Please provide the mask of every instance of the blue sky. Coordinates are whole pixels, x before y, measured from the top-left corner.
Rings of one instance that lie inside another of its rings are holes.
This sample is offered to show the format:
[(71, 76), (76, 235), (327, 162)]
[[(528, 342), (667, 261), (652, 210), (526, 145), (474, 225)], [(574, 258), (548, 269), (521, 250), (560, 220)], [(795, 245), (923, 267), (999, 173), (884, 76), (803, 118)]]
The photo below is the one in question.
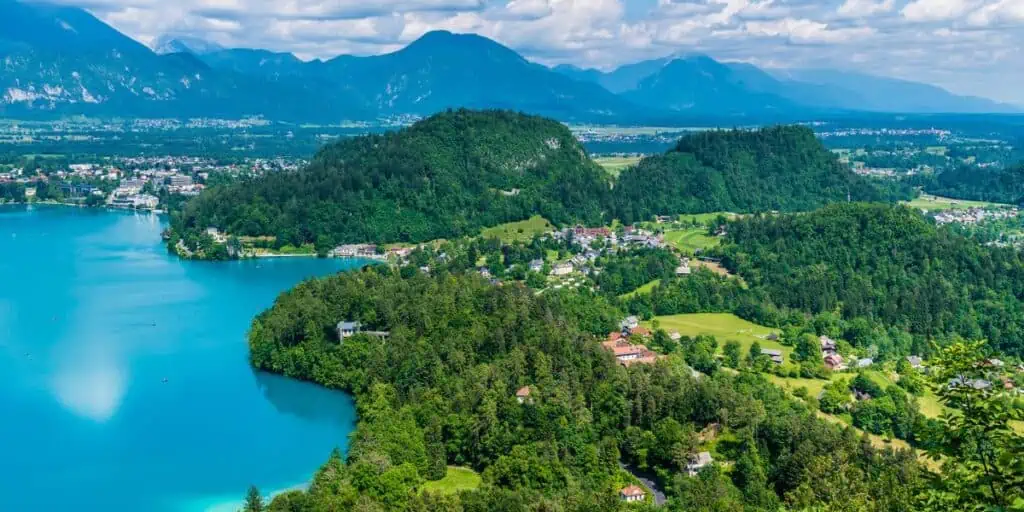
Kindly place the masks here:
[(750, 62), (764, 67), (841, 68), (938, 84), (958, 93), (978, 95), (1024, 105), (1024, 0), (173, 0), (55, 0), (88, 9), (122, 31), (148, 44), (165, 34), (199, 37), (230, 47), (254, 47), (293, 52), (303, 58), (329, 58), (343, 53), (374, 54), (396, 50), (431, 29), (479, 33), (509, 46), (533, 60), (548, 64), (568, 63), (605, 69), (643, 59), (686, 53), (704, 53), (720, 59)]

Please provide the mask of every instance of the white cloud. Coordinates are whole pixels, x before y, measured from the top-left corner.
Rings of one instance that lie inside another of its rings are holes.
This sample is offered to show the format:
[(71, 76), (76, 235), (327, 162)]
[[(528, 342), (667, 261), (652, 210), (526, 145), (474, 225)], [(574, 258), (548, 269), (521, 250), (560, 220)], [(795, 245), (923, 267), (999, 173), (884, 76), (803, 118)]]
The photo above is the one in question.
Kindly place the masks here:
[(847, 0), (839, 7), (838, 12), (841, 16), (857, 18), (869, 17), (877, 14), (891, 12), (895, 5), (894, 0), (882, 0), (878, 1), (872, 0)]
[(980, 2), (977, 0), (914, 0), (902, 9), (901, 13), (907, 19), (913, 21), (944, 21), (960, 18), (967, 14), (973, 9), (979, 6)]
[(828, 24), (806, 19), (787, 19), (768, 21), (755, 21), (745, 22), (744, 31), (749, 34), (760, 37), (779, 37), (784, 38), (794, 43), (817, 44), (822, 43), (843, 43), (865, 38), (874, 34), (875, 30), (869, 27), (830, 28)]
[(981, 26), (985, 27), (996, 24), (1003, 23), (1017, 23), (1024, 22), (1024, 0), (1000, 0), (990, 4), (986, 5), (971, 14), (968, 18), (968, 23), (973, 26)]

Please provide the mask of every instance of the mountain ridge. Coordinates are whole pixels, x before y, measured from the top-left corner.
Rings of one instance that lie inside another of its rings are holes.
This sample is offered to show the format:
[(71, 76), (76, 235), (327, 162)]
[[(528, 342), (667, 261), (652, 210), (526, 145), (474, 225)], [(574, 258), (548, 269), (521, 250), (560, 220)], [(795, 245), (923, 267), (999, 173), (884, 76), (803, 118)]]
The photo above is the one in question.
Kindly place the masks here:
[(650, 91), (639, 91), (645, 81), (656, 81), (658, 76), (677, 63), (709, 59), (736, 76), (742, 76), (749, 80), (757, 74), (757, 87), (745, 91), (780, 97), (809, 109), (917, 114), (979, 113), (1024, 113), (1021, 107), (981, 97), (956, 94), (935, 85), (847, 70), (809, 69), (762, 69), (749, 63), (717, 61), (703, 54), (685, 54), (627, 64), (608, 72), (572, 66), (554, 66), (553, 70), (575, 79), (595, 82), (609, 90), (628, 97), (650, 96)]
[(608, 124), (681, 124), (706, 120), (718, 123), (790, 121), (847, 112), (887, 112), (902, 113), (1021, 112), (1017, 108), (983, 99), (959, 97), (934, 86), (846, 72), (819, 73), (815, 76), (766, 71), (748, 64), (724, 63), (696, 53), (629, 64), (608, 73), (565, 65), (553, 69), (531, 61), (513, 50), (481, 35), (431, 31), (395, 52), (371, 56), (341, 55), (328, 60), (304, 62), (291, 53), (254, 49), (227, 49), (199, 38), (170, 36), (157, 39), (157, 52), (124, 35), (81, 8), (3, 0), (0, 5), (0, 115), (13, 118), (57, 117), (80, 114), (101, 117), (232, 117), (261, 116), (274, 120), (300, 122), (335, 122), (343, 120), (372, 120), (402, 116), (424, 117), (450, 108), (501, 109), (517, 110), (573, 122)]

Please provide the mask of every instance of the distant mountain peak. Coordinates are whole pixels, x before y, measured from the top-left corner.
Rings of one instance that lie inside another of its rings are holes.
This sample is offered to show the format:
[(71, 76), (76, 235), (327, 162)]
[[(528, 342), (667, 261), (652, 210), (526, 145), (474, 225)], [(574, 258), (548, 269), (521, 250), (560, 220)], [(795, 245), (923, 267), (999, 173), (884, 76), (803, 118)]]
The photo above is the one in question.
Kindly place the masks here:
[(445, 30), (434, 30), (426, 33), (408, 45), (405, 50), (423, 48), (434, 49), (438, 47), (456, 47), (464, 48), (469, 45), (474, 45), (477, 47), (497, 47), (506, 48), (499, 43), (480, 35), (468, 33), (467, 34), (459, 33), (455, 33)]
[(159, 38), (153, 43), (152, 48), (156, 53), (162, 55), (174, 53), (190, 53), (196, 55), (204, 55), (224, 50), (225, 48), (219, 44), (196, 37), (179, 35), (181, 36), (164, 35)]

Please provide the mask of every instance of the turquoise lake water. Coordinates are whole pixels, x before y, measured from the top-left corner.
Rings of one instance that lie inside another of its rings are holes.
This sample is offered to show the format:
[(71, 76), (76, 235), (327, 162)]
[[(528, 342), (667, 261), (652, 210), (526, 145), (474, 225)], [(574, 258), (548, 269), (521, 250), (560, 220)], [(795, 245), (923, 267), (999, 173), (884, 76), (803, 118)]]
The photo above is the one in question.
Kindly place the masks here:
[(277, 295), (303, 279), (354, 268), (359, 262), (296, 258), (224, 263), (185, 262), (169, 256), (160, 241), (163, 223), (157, 216), (56, 207), (0, 207), (0, 511), (122, 511), (191, 512), (199, 510), (232, 510), (252, 483), (265, 492), (303, 485), (336, 446), (344, 450), (355, 420), (354, 406), (347, 395), (251, 370), (248, 364), (245, 336), (253, 316), (271, 305)]

